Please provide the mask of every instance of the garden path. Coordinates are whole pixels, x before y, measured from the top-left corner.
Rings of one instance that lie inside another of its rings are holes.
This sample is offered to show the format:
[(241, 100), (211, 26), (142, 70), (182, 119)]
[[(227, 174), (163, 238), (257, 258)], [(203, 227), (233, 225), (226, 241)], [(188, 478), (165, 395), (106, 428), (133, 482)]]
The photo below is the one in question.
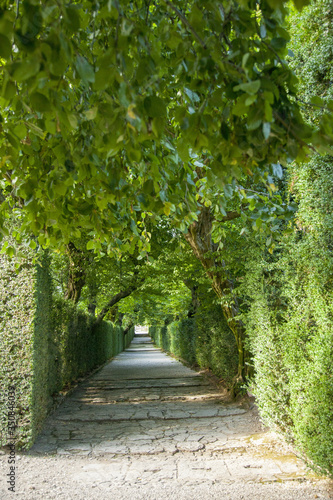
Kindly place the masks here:
[[(244, 499), (250, 498), (268, 500), (333, 498), (330, 482), (314, 476), (296, 456), (293, 450), (262, 426), (255, 405), (250, 401), (227, 403), (223, 391), (202, 375), (186, 367), (154, 346), (148, 336), (136, 335), (130, 347), (77, 387), (48, 419), (45, 428), (30, 451), (19, 455), (17, 463), (17, 490), (15, 497), (23, 500), (48, 499), (152, 499)], [(2, 481), (0, 488), (1, 499), (12, 498)]]

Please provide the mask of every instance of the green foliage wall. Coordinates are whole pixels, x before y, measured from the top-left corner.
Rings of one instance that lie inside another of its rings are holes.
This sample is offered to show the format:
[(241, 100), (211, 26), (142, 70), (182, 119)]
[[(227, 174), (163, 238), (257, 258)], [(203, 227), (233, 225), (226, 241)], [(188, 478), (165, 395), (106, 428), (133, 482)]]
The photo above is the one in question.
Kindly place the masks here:
[[(62, 299), (53, 299), (52, 282), (49, 269), (50, 257), (45, 253), (36, 266), (32, 264), (31, 251), (26, 251), (27, 255), (25, 261), (11, 260), (0, 254), (1, 273), (0, 278), (0, 307), (1, 311), (0, 324), (1, 357), (0, 370), (1, 392), (1, 421), (0, 425), (1, 437), (0, 446), (8, 443), (6, 398), (9, 386), (14, 386), (16, 391), (16, 418), (17, 428), (16, 443), (18, 447), (29, 448), (40, 431), (53, 402), (52, 396), (69, 384), (96, 368), (128, 346), (134, 335), (133, 328), (124, 336), (122, 328), (106, 321), (94, 327), (92, 317), (80, 311), (71, 303)], [(20, 264), (18, 274), (15, 268), (16, 263)]]
[[(36, 271), (31, 261), (31, 255), (26, 250), (24, 260), (19, 261), (17, 257), (10, 260), (0, 253), (0, 356), (0, 444), (4, 444), (11, 438), (8, 434), (8, 388), (11, 386), (15, 387), (15, 419), (20, 432), (16, 436), (17, 445), (29, 442), (32, 435), (31, 420), (32, 416), (31, 397), (33, 378), (33, 349), (34, 319), (36, 307), (36, 297), (34, 291), (36, 276)], [(15, 264), (21, 265), (17, 274)]]
[(54, 392), (67, 385), (72, 381), (90, 371), (103, 363), (108, 359), (117, 354), (127, 347), (133, 335), (133, 329), (124, 337), (122, 328), (108, 321), (104, 321), (94, 328), (93, 322), (94, 318), (77, 309), (73, 302), (56, 299), (53, 304), (54, 326), (52, 332), (50, 345), (53, 347), (50, 382), (49, 380), (50, 389)]
[(149, 327), (149, 332), (155, 343), (164, 350), (171, 353), (193, 365), (197, 365), (201, 368), (209, 368), (218, 376), (223, 378), (229, 385), (237, 372), (238, 354), (236, 344), (232, 333), (227, 324), (219, 305), (215, 305), (208, 308), (203, 306), (198, 309), (195, 317), (172, 322), (165, 326), (161, 326), (153, 325)]
[(33, 291), (36, 303), (34, 312), (34, 329), (32, 338), (33, 342), (33, 354), (32, 375), (33, 379), (31, 397), (31, 409), (32, 413), (31, 426), (31, 442), (33, 442), (39, 432), (52, 404), (52, 400), (53, 388), (50, 382), (52, 380), (53, 362), (55, 352), (53, 343), (51, 343), (51, 337), (53, 329), (52, 306), (52, 283), (49, 270), (50, 262), (50, 257), (48, 253), (44, 253), (36, 264), (36, 276)]
[(282, 240), (279, 248), (272, 258), (261, 251), (248, 262), (248, 270), (244, 283), (248, 299), (249, 310), (243, 315), (250, 341), (251, 350), (254, 356), (255, 373), (254, 389), (262, 416), (269, 425), (281, 431), (292, 440), (312, 465), (322, 472), (333, 475), (333, 264), (333, 201), (332, 197), (333, 183), (333, 164), (331, 158), (315, 157), (311, 162), (291, 171), (293, 182), (293, 191), (299, 202), (295, 233)]

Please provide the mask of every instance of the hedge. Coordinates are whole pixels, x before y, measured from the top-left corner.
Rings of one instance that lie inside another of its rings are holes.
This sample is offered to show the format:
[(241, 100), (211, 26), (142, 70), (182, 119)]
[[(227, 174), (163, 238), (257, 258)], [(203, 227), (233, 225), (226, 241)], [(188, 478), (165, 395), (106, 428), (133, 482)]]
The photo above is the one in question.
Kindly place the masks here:
[[(17, 439), (18, 446), (31, 442), (33, 431), (31, 424), (32, 418), (31, 400), (33, 380), (33, 350), (34, 322), (36, 307), (36, 296), (34, 290), (36, 279), (36, 270), (32, 263), (31, 254), (26, 250), (24, 260), (20, 260), (15, 256), (11, 261), (4, 255), (0, 253), (0, 341), (1, 349), (0, 372), (0, 425), (1, 445), (5, 445), (11, 438), (9, 432), (8, 425), (11, 420), (8, 416), (9, 410), (9, 387), (15, 387), (15, 421), (18, 426)], [(20, 266), (17, 273), (15, 265)]]
[(232, 333), (228, 326), (224, 317), (220, 306), (218, 304), (208, 307), (200, 307), (194, 317), (172, 322), (166, 325), (153, 325), (149, 327), (149, 333), (157, 346), (194, 366), (211, 369), (217, 376), (223, 378), (226, 383), (231, 385), (233, 379), (237, 373), (237, 364), (238, 356), (236, 344)]
[[(53, 396), (62, 389), (107, 361), (128, 346), (134, 335), (133, 328), (124, 336), (122, 328), (106, 320), (94, 328), (92, 316), (81, 311), (71, 302), (53, 298), (52, 283), (49, 270), (50, 258), (46, 252), (35, 266), (32, 262), (32, 252), (26, 251), (26, 258), (23, 262), (16, 258), (9, 260), (4, 255), (0, 255), (1, 274), (0, 279), (0, 325), (1, 357), (0, 369), (1, 391), (1, 420), (0, 424), (1, 438), (0, 445), (4, 446), (12, 441), (8, 428), (8, 389), (15, 386), (16, 398), (15, 417), (17, 426), (15, 440), (17, 448), (30, 448), (43, 425), (44, 420), (52, 408)], [(16, 263), (21, 264), (17, 273), (15, 267)]]
[(293, 233), (285, 236), (271, 256), (261, 248), (250, 257), (251, 252), (248, 253), (247, 269), (242, 286), (248, 297), (248, 308), (242, 318), (246, 325), (255, 369), (254, 390), (262, 417), (269, 426), (281, 432), (293, 443), (316, 470), (333, 477), (333, 254), (332, 250), (333, 210), (333, 157), (314, 156), (308, 163), (288, 168), (294, 181), (293, 192), (299, 204)]

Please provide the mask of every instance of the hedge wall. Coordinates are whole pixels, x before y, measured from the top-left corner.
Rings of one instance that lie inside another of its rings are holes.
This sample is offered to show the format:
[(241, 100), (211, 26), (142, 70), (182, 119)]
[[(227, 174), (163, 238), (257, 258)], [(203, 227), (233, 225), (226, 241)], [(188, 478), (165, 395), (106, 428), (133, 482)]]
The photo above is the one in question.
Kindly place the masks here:
[(249, 308), (243, 319), (246, 325), (255, 368), (254, 390), (261, 414), (267, 424), (281, 432), (290, 439), (316, 469), (333, 477), (333, 256), (332, 247), (333, 209), (333, 159), (316, 157), (307, 164), (297, 168), (297, 181), (294, 188), (301, 199), (297, 215), (298, 226), (294, 234), (284, 238), (273, 256), (269, 256), (263, 252), (248, 262), (248, 270), (243, 285), (249, 297)]
[[(8, 425), (11, 420), (8, 416), (9, 410), (9, 387), (15, 387), (15, 406), (13, 410), (15, 414), (15, 421), (18, 426), (17, 441), (18, 446), (30, 442), (32, 438), (32, 428), (31, 424), (32, 416), (31, 400), (33, 377), (33, 348), (34, 322), (36, 306), (36, 298), (34, 290), (36, 279), (36, 270), (32, 263), (31, 256), (27, 250), (23, 261), (15, 257), (10, 261), (5, 255), (0, 254), (0, 343), (1, 349), (0, 372), (0, 424), (1, 446), (11, 440), (9, 433)], [(17, 274), (15, 265), (20, 266)]]
[(224, 379), (226, 383), (231, 385), (232, 380), (237, 373), (237, 369), (238, 355), (235, 340), (232, 333), (227, 324), (219, 305), (211, 305), (209, 308), (205, 307), (199, 308), (194, 317), (172, 322), (170, 324), (162, 326), (154, 325), (149, 327), (149, 333), (156, 345), (193, 365), (197, 365), (201, 368), (209, 368), (218, 376)]
[[(50, 258), (46, 253), (36, 266), (32, 264), (31, 253), (27, 252), (26, 260), (22, 262), (15, 258), (9, 261), (4, 255), (0, 255), (1, 272), (0, 277), (0, 327), (1, 355), (0, 371), (1, 391), (0, 427), (1, 435), (0, 445), (3, 446), (11, 442), (11, 437), (8, 433), (8, 387), (15, 387), (16, 399), (15, 416), (17, 427), (15, 438), (17, 448), (29, 448), (40, 431), (53, 402), (52, 396), (69, 384), (102, 364), (128, 346), (134, 335), (133, 327), (124, 337), (122, 328), (106, 321), (93, 328), (93, 317), (80, 311), (71, 302), (60, 299), (52, 299), (52, 283), (49, 270)], [(20, 262), (19, 273), (16, 272), (15, 265)]]

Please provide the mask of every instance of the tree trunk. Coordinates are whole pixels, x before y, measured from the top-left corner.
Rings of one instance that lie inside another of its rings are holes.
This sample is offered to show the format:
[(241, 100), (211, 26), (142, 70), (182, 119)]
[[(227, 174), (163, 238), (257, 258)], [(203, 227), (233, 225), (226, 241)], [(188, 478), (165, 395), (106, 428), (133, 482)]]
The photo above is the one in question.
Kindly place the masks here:
[(130, 330), (134, 325), (134, 323), (132, 320), (129, 325), (123, 330), (123, 335), (125, 336)]
[[(242, 383), (249, 376), (249, 367), (246, 363), (248, 360), (249, 356), (244, 347), (245, 333), (245, 329), (241, 321), (236, 319), (238, 312), (238, 307), (237, 300), (233, 292), (233, 284), (223, 269), (225, 263), (216, 261), (216, 248), (211, 237), (212, 225), (214, 218), (209, 208), (202, 207), (198, 220), (191, 225), (185, 237), (187, 241), (190, 245), (196, 257), (199, 259), (211, 281), (213, 289), (221, 301), (221, 305), (224, 315), (228, 322), (228, 324), (234, 335), (238, 350), (238, 371), (236, 384)], [(230, 212), (224, 219), (226, 221), (239, 217), (238, 212)]]
[(75, 304), (79, 301), (81, 294), (82, 289), (85, 284), (86, 276), (86, 272), (85, 267), (86, 265), (84, 253), (76, 248), (74, 244), (70, 242), (67, 247), (67, 251), (69, 258), (69, 274), (67, 286), (67, 290), (65, 294), (66, 300), (72, 300)]
[(89, 313), (93, 315), (94, 317), (95, 315), (96, 307), (96, 303), (95, 301), (91, 301), (88, 305), (87, 308)]
[(188, 312), (188, 318), (190, 318), (194, 317), (198, 308), (200, 304), (200, 302), (198, 296), (198, 286), (193, 280), (189, 279), (184, 279), (183, 281), (184, 283), (191, 292), (191, 301)]

